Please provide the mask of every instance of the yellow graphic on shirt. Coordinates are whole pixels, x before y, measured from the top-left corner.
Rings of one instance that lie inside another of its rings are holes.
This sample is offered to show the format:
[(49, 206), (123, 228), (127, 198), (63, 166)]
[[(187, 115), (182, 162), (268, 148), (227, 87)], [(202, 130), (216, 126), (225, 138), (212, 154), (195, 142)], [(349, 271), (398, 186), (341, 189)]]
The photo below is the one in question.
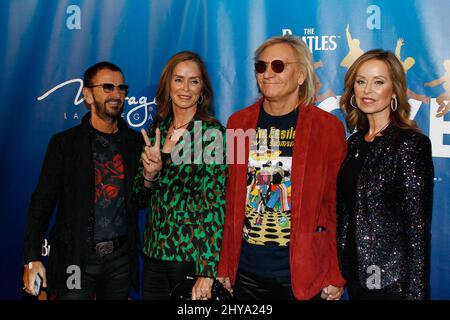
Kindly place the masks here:
[(251, 151), (250, 154), (250, 158), (254, 160), (260, 160), (258, 161), (265, 160), (263, 161), (275, 160), (281, 153), (281, 151), (279, 150), (272, 150), (268, 149), (270, 150), (258, 151)]

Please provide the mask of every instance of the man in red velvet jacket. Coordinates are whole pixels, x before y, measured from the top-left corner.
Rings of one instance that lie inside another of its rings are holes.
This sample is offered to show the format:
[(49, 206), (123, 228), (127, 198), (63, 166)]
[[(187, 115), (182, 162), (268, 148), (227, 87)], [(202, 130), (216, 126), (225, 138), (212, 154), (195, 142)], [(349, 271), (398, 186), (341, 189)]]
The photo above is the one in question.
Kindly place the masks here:
[(220, 280), (239, 299), (340, 299), (345, 281), (340, 274), (336, 249), (336, 177), (346, 151), (345, 133), (341, 122), (334, 116), (312, 105), (315, 99), (315, 78), (311, 54), (303, 41), (291, 36), (270, 38), (258, 48), (255, 54), (255, 74), (262, 97), (257, 103), (234, 114), (229, 119), (227, 129), (229, 176), (226, 198), (226, 214), (223, 241), (218, 274)]

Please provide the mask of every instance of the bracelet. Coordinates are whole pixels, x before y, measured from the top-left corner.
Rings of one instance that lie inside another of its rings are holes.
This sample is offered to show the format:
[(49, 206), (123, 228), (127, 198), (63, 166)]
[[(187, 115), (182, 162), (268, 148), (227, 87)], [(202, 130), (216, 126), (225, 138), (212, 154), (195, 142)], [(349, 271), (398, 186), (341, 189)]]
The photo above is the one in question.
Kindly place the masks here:
[(144, 181), (149, 182), (149, 183), (156, 182), (158, 180), (159, 180), (161, 173), (160, 171), (159, 171), (156, 176), (152, 179), (148, 179), (146, 178), (144, 173), (143, 172), (143, 177)]

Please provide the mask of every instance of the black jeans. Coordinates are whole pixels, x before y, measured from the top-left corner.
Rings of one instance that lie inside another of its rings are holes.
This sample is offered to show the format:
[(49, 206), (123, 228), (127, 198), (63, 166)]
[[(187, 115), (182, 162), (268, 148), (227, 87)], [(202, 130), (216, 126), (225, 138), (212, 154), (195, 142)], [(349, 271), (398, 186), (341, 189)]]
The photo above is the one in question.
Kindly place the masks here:
[(131, 284), (129, 256), (128, 253), (128, 243), (125, 243), (116, 251), (101, 257), (93, 251), (87, 258), (87, 264), (85, 270), (81, 274), (81, 289), (72, 289), (56, 298), (63, 300), (90, 300), (94, 299), (101, 300), (126, 300), (129, 296)]
[(167, 261), (151, 259), (144, 255), (143, 259), (142, 280), (142, 300), (170, 300), (170, 294), (175, 286), (184, 280), (188, 276), (195, 276), (195, 262), (187, 262)]
[[(291, 277), (263, 277), (247, 272), (238, 269), (234, 290), (234, 297), (238, 300), (297, 300), (292, 292)], [(321, 292), (320, 292), (310, 300), (323, 300), (320, 296)]]

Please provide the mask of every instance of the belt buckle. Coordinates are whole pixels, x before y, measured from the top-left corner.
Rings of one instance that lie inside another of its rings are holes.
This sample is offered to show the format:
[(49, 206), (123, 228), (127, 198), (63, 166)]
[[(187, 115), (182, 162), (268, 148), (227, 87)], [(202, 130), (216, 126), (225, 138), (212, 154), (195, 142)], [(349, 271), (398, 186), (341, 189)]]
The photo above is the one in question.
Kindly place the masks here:
[(102, 257), (113, 252), (114, 248), (114, 244), (113, 241), (104, 241), (106, 242), (101, 242), (96, 244), (95, 249), (96, 253), (101, 257)]

